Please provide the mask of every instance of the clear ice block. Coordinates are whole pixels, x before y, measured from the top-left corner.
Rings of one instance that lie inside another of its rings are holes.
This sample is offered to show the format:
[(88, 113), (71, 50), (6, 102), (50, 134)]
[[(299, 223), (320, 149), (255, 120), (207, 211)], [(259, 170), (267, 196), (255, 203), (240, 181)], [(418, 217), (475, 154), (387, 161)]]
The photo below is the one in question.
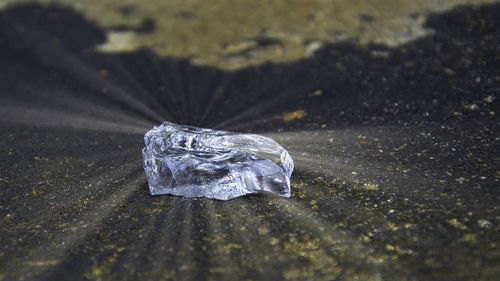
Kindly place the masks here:
[(272, 139), (255, 134), (237, 133), (179, 125), (164, 121), (160, 126), (156, 126), (144, 135), (145, 146), (143, 150), (144, 166), (151, 195), (168, 194), (189, 197), (205, 197), (226, 200), (247, 194), (265, 191), (272, 192), (284, 197), (290, 197), (290, 179), (294, 166), (292, 158), (286, 150)]

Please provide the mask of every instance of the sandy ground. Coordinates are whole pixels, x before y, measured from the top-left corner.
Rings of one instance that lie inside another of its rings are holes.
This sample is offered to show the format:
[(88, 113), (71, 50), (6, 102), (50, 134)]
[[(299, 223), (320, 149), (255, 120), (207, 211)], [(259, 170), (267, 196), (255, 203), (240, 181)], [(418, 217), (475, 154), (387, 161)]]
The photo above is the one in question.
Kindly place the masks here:
[(1, 0), (0, 7), (15, 3), (29, 2), (62, 4), (80, 13), (107, 31), (107, 41), (96, 48), (103, 52), (123, 52), (132, 51), (142, 48), (149, 48), (162, 56), (191, 58), (194, 63), (230, 70), (270, 62), (290, 62), (308, 57), (326, 43), (334, 43), (348, 40), (360, 44), (380, 44), (388, 46), (397, 46), (433, 33), (433, 29), (423, 26), (429, 14), (447, 11), (459, 5), (468, 4), (480, 5), (495, 2), (495, 0), (424, 0), (420, 1), (406, 0), (344, 0), (276, 1), (262, 0), (222, 1), (186, 0), (163, 1), (121, 0), (117, 1), (85, 0), (81, 1), (65, 0), (47, 1)]

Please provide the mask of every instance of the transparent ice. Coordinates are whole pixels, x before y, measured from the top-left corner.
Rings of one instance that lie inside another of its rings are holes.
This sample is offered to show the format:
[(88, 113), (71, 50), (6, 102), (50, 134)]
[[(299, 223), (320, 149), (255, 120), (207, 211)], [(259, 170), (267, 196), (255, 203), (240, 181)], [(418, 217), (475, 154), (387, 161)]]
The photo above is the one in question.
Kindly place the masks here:
[(228, 132), (174, 124), (169, 122), (163, 122), (160, 126), (156, 126), (144, 136), (145, 146), (143, 150), (144, 168), (149, 183), (149, 187), (151, 195), (170, 194), (188, 197), (205, 197), (226, 200), (247, 194), (263, 191), (269, 191), (285, 197), (290, 197), (290, 179), (294, 166), (292, 158), (286, 150), (272, 139), (254, 134)]

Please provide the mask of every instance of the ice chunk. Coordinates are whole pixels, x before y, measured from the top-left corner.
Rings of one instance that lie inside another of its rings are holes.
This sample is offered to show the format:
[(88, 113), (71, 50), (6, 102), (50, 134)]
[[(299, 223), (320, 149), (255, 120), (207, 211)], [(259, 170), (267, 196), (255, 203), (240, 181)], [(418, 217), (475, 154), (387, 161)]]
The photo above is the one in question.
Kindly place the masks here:
[(163, 122), (160, 126), (156, 126), (144, 136), (145, 146), (143, 150), (144, 166), (151, 195), (170, 194), (188, 197), (205, 197), (226, 200), (247, 194), (263, 191), (269, 191), (285, 197), (290, 197), (290, 179), (294, 166), (293, 161), (288, 152), (272, 139), (254, 134), (228, 132), (174, 124), (169, 122)]

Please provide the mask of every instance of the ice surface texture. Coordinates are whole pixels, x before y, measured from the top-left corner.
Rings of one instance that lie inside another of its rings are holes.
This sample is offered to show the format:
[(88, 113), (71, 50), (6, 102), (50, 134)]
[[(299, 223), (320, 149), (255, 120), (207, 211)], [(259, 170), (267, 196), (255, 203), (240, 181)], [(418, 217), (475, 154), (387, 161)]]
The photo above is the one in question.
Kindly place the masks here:
[(269, 191), (285, 197), (290, 197), (290, 179), (294, 166), (292, 158), (286, 150), (272, 139), (260, 135), (228, 132), (180, 125), (164, 121), (160, 126), (156, 126), (144, 136), (145, 146), (143, 150), (144, 168), (149, 184), (151, 195), (170, 194), (188, 197), (205, 197), (226, 200), (247, 194), (263, 191)]

